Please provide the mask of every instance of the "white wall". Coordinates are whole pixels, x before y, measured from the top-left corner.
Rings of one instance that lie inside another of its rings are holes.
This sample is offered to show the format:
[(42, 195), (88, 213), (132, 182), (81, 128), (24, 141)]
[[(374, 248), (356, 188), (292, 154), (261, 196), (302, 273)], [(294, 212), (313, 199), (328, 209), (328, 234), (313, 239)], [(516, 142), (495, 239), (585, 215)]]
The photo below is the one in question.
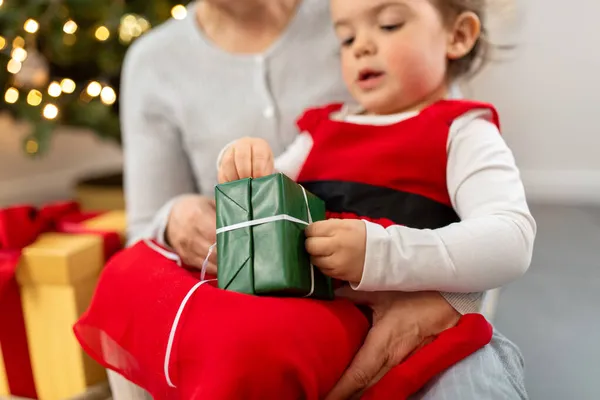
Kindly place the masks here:
[(514, 152), (523, 175), (530, 199), (549, 201), (589, 202), (600, 203), (600, 22), (600, 2), (593, 0), (573, 0), (568, 3), (556, 0), (517, 0), (516, 16), (503, 10), (495, 10), (492, 31), (495, 40), (504, 43), (515, 43), (518, 47), (516, 51), (505, 54), (507, 60), (494, 64), (472, 83), (472, 93), (479, 98), (495, 103), (499, 109), (505, 137)]
[(4, 115), (0, 115), (0, 206), (16, 203), (29, 202), (37, 204), (47, 201), (66, 199), (73, 195), (72, 189), (75, 181), (86, 174), (117, 170), (122, 166), (122, 155), (119, 147), (109, 143), (101, 141), (89, 132), (62, 129), (57, 132), (50, 151), (43, 157), (35, 159), (26, 156), (22, 149), (23, 139), (27, 132), (27, 126), (23, 124), (16, 124), (10, 119)]

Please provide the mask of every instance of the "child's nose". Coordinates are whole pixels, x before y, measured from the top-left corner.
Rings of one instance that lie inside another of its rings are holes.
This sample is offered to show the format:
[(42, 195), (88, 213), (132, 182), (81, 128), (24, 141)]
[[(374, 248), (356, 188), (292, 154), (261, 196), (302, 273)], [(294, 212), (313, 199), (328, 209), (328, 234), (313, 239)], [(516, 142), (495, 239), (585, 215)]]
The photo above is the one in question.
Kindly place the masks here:
[(354, 54), (356, 58), (360, 58), (366, 56), (372, 55), (376, 53), (376, 46), (373, 40), (365, 35), (361, 37), (357, 36), (354, 42)]

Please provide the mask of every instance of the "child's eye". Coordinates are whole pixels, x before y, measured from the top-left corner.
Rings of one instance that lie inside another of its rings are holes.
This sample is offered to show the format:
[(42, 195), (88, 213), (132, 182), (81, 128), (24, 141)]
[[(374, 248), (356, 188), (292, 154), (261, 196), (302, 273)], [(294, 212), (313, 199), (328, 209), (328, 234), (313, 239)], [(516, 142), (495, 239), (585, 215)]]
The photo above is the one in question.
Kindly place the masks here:
[(341, 45), (344, 47), (348, 47), (352, 45), (354, 41), (354, 37), (350, 37), (345, 39), (344, 38), (341, 42)]
[(400, 24), (396, 24), (382, 25), (381, 24), (380, 29), (384, 31), (391, 32), (395, 31), (401, 28), (404, 24), (402, 23)]

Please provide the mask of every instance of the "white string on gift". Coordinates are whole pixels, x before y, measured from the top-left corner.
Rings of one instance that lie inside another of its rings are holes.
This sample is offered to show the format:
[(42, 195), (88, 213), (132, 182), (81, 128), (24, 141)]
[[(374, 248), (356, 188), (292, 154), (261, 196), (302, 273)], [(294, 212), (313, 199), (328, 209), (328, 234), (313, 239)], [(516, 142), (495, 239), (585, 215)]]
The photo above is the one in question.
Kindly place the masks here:
[(216, 247), (216, 242), (209, 247), (208, 253), (203, 262), (201, 270), (201, 274), (200, 278), (202, 281), (205, 280), (205, 276), (209, 261), (209, 259), (215, 247)]
[(260, 225), (277, 221), (284, 220), (305, 225), (310, 223), (286, 214), (281, 214), (273, 216), (242, 222), (217, 229), (216, 233), (219, 234), (248, 227)]
[[(182, 301), (175, 316), (170, 332), (166, 349), (163, 368), (167, 384), (173, 388), (177, 388), (170, 377), (169, 368), (170, 360), (174, 341), (180, 319), (183, 312), (189, 300), (196, 290), (206, 283), (216, 281), (216, 279), (208, 280), (204, 279), (209, 259), (216, 244), (215, 243), (209, 247), (208, 253), (203, 262), (201, 273), (201, 280), (190, 289)], [(217, 230), (217, 234), (225, 232), (282, 220), (285, 220), (305, 225), (309, 225), (313, 222), (307, 196), (305, 189), (301, 185), (305, 201), (307, 207), (308, 221), (304, 221), (285, 214), (249, 221), (224, 227)], [(180, 257), (176, 254), (171, 252), (156, 245), (152, 241), (144, 240), (144, 242), (148, 247), (169, 259), (176, 262), (180, 266), (182, 265)], [(305, 297), (310, 297), (314, 292), (315, 287), (314, 274), (314, 266), (311, 262), (310, 266), (311, 278), (311, 288), (309, 292)]]
[[(310, 265), (311, 281), (311, 288), (310, 292), (304, 297), (310, 297), (314, 292), (315, 287), (314, 266), (311, 261)], [(303, 193), (307, 210), (308, 223), (311, 224), (313, 223), (312, 217), (308, 200), (305, 188), (301, 186)]]

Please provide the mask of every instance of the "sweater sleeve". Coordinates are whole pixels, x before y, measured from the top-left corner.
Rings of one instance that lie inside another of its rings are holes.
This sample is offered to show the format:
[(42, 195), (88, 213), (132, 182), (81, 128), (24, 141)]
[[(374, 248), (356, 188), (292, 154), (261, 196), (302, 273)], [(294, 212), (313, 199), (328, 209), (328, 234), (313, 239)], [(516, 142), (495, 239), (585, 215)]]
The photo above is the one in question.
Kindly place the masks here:
[(124, 169), (125, 192), (128, 224), (128, 242), (132, 243), (142, 238), (154, 238), (164, 245), (164, 233), (170, 211), (178, 196), (196, 192), (195, 182), (175, 119), (175, 107), (168, 102), (168, 91), (147, 82), (165, 82), (159, 78), (149, 59), (148, 42), (141, 41), (130, 48), (124, 63), (121, 100), (121, 118), (125, 164)]
[[(470, 293), (458, 300), (469, 304), (468, 296), (479, 299), (479, 292), (502, 286), (516, 279), (525, 273), (531, 261), (536, 224), (528, 209), (523, 185), (512, 154), (495, 125), (478, 113), (467, 113), (452, 124), (449, 139), (447, 173), (448, 188), (453, 205), (462, 221), (436, 230), (422, 230), (399, 226), (392, 226), (386, 229), (378, 225), (367, 222), (367, 246), (365, 266), (361, 282), (355, 286), (355, 290), (372, 291), (396, 290), (405, 291), (435, 290), (439, 292)], [(455, 297), (453, 304), (457, 308)]]

